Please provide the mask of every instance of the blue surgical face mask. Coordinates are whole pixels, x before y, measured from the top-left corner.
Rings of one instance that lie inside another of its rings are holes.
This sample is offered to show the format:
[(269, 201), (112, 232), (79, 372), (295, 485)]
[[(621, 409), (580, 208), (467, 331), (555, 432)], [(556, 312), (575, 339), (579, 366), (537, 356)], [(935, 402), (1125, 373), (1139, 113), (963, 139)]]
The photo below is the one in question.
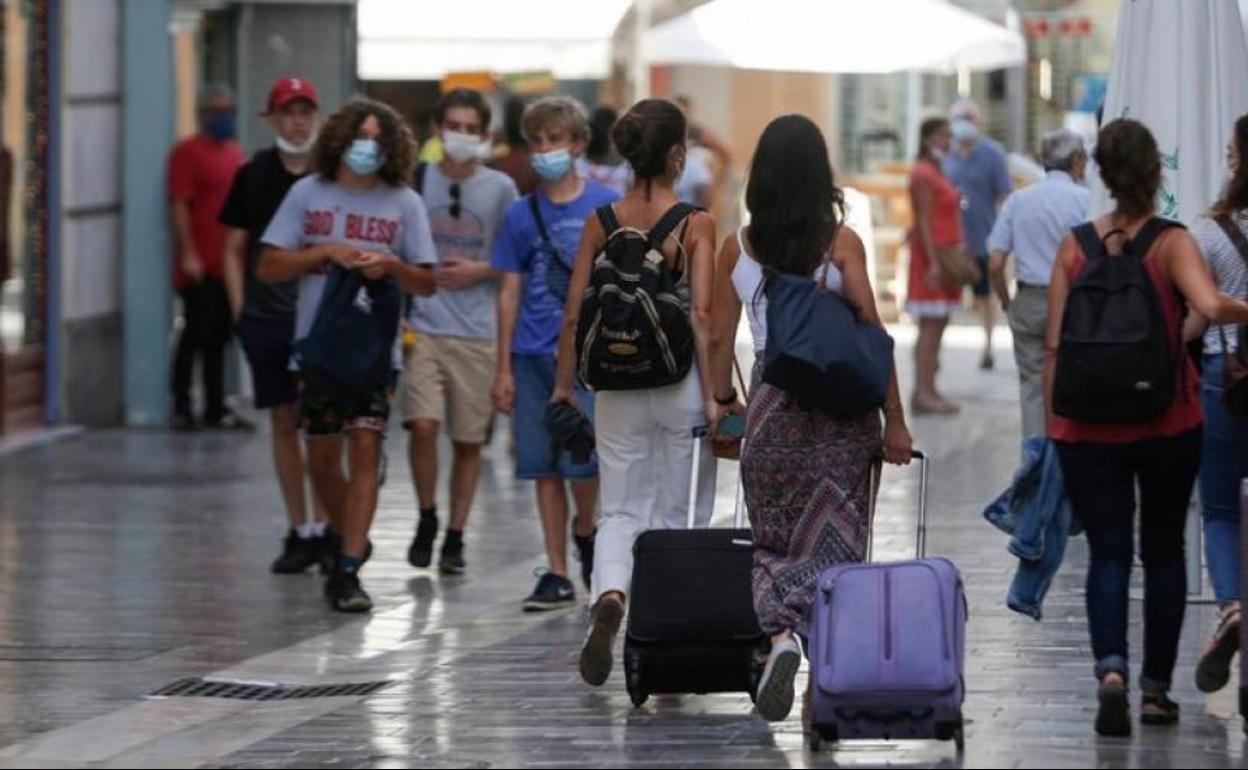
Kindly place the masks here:
[(951, 133), (954, 140), (960, 142), (970, 141), (974, 139), (978, 136), (978, 129), (974, 123), (965, 119), (957, 119), (951, 122), (950, 127)]
[(236, 133), (236, 117), (232, 114), (218, 114), (208, 117), (204, 122), (204, 128), (207, 133), (214, 138), (222, 141), (233, 138)]
[(350, 170), (361, 176), (368, 176), (376, 173), (383, 165), (384, 157), (376, 140), (370, 139), (356, 139), (344, 155), (343, 160)]
[(569, 149), (559, 149), (544, 153), (531, 155), (531, 163), (536, 173), (544, 180), (550, 182), (558, 181), (566, 176), (572, 168), (573, 159)]

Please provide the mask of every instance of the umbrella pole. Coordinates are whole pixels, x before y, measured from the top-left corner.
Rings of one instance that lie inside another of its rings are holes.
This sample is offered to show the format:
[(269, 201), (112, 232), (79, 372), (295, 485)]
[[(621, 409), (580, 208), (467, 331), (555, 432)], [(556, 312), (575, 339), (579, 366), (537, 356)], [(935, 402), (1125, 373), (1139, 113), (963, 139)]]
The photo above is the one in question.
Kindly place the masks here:
[(906, 73), (907, 77), (906, 94), (906, 133), (904, 145), (907, 149), (907, 161), (917, 157), (919, 146), (919, 132), (922, 120), (922, 74), (916, 70), (911, 70)]

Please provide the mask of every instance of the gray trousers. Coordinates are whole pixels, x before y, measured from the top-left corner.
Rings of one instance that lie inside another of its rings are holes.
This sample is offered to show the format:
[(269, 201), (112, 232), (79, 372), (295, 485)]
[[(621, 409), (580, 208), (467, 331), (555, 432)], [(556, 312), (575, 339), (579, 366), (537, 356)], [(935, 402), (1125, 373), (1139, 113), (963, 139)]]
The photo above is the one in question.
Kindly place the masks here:
[(1011, 302), (1008, 315), (1013, 337), (1015, 359), (1019, 374), (1023, 431), (1024, 438), (1032, 436), (1043, 436), (1045, 432), (1045, 415), (1043, 385), (1044, 347), (1048, 315), (1048, 298), (1046, 289), (1040, 287), (1020, 286), (1016, 296)]

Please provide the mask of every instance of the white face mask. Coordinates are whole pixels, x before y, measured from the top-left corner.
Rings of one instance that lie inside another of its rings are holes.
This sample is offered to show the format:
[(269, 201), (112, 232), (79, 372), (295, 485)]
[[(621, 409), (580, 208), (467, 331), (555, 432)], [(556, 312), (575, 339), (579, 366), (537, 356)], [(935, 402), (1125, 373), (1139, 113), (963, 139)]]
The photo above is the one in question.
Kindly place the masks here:
[(456, 163), (465, 163), (475, 159), (481, 159), (488, 148), (487, 142), (476, 135), (457, 132), (445, 131), (442, 135), (443, 150), (448, 157)]
[(292, 142), (284, 138), (280, 134), (276, 135), (276, 145), (281, 152), (291, 155), (301, 156), (310, 154), (318, 137), (314, 131), (305, 142), (298, 144)]
[(938, 162), (943, 160), (946, 154), (944, 150), (935, 146), (929, 147), (929, 152), (932, 158)]

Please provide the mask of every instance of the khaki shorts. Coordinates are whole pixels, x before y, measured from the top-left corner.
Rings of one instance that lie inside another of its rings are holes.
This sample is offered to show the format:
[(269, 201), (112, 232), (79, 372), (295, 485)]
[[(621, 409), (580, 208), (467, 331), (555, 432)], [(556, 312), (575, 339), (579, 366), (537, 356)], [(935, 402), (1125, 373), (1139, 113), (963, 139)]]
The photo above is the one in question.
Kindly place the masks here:
[(450, 437), (455, 442), (470, 444), (488, 444), (493, 429), (494, 409), (492, 399), (492, 389), (497, 365), (495, 341), (429, 335), (421, 333), (407, 357), (400, 388), (400, 408), (403, 425), (409, 429), (416, 420), (428, 420), (447, 424)]

